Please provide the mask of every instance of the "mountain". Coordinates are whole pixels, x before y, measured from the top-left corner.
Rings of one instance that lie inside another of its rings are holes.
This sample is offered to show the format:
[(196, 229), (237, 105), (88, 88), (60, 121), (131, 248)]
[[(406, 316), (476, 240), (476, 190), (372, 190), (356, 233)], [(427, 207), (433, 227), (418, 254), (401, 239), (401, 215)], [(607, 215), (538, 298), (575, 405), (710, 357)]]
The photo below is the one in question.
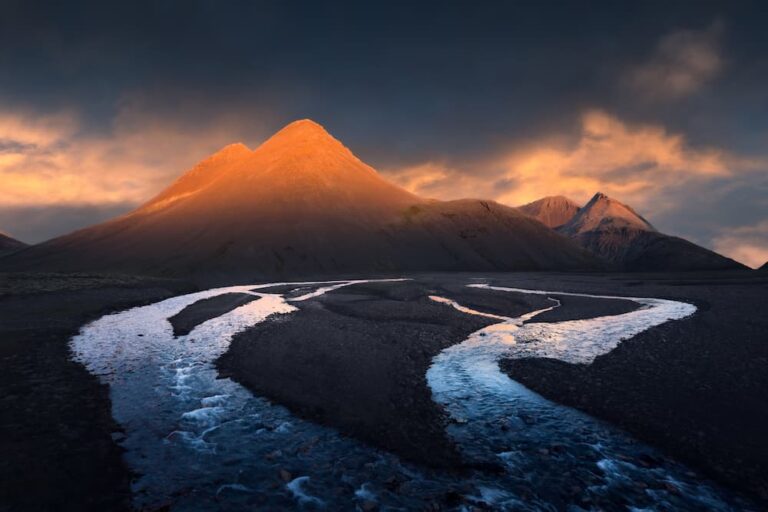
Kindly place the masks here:
[(650, 223), (630, 207), (603, 194), (598, 192), (579, 212), (562, 227), (561, 231), (569, 235), (578, 234), (591, 231), (601, 231), (624, 229), (653, 232), (657, 231)]
[(767, 262), (763, 264), (758, 270), (763, 271), (768, 271), (768, 262)]
[(9, 236), (2, 232), (0, 232), (0, 256), (12, 253), (21, 249), (28, 246), (24, 243)]
[(597, 193), (569, 222), (557, 229), (559, 232), (572, 238), (583, 247), (606, 260), (620, 270), (631, 271), (675, 271), (718, 270), (744, 268), (744, 266), (730, 259), (680, 238), (660, 233), (645, 219), (630, 207), (601, 193)]
[(392, 271), (582, 269), (597, 268), (599, 260), (572, 242), (512, 208), (488, 201), (468, 200), (442, 202), (424, 199), (391, 184), (316, 123), (304, 120), (289, 124), (253, 151), (241, 144), (230, 145), (195, 166), (149, 202), (124, 216), (39, 244), (0, 262), (3, 267), (14, 269), (97, 270), (184, 276), (203, 276), (209, 280), (281, 275), (388, 272)]
[(538, 220), (550, 228), (556, 228), (563, 225), (569, 221), (579, 212), (580, 208), (575, 202), (563, 196), (548, 196), (517, 208), (525, 214)]

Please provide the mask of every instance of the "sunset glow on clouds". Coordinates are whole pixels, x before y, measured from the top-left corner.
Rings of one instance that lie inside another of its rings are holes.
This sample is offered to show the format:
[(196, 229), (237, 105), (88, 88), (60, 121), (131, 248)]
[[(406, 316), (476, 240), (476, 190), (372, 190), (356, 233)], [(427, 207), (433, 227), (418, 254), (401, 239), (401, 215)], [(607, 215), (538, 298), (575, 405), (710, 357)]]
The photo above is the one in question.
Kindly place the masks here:
[[(465, 197), (490, 198), (515, 206), (547, 195), (562, 194), (582, 203), (599, 190), (635, 207), (662, 230), (742, 258), (760, 259), (754, 247), (768, 247), (768, 238), (759, 227), (768, 217), (768, 66), (764, 66), (768, 48), (763, 19), (744, 3), (685, 3), (584, 6), (579, 2), (552, 4), (538, 2), (478, 4), (472, 7), (413, 5), (404, 17), (402, 8), (382, 2), (339, 11), (320, 4), (296, 13), (280, 4), (243, 3), (236, 8), (179, 9), (171, 3), (95, 3), (84, 11), (59, 2), (10, 2), (0, 20), (0, 190), (0, 229), (33, 243), (120, 215), (149, 199), (201, 159), (227, 144), (240, 141), (253, 148), (287, 123), (300, 118), (313, 118), (386, 177), (425, 197), (448, 199)], [(84, 30), (83, 12), (93, 21)]]
[[(437, 160), (398, 169), (383, 169), (383, 174), (405, 188), (422, 196), (443, 199), (470, 197), (491, 198), (508, 205), (520, 205), (548, 195), (564, 195), (582, 203), (599, 190), (654, 216), (668, 210), (683, 209), (685, 204), (668, 201), (689, 187), (716, 179), (728, 179), (763, 168), (764, 163), (738, 158), (716, 148), (692, 148), (682, 135), (670, 133), (657, 125), (631, 125), (601, 110), (590, 110), (583, 114), (577, 135), (559, 134), (481, 158), (461, 168)], [(201, 128), (160, 120), (144, 113), (126, 110), (116, 118), (110, 131), (100, 136), (81, 136), (77, 117), (69, 112), (45, 117), (0, 112), (0, 179), (4, 185), (0, 190), (0, 206), (7, 207), (82, 205), (137, 205), (151, 198), (181, 173), (212, 152), (238, 139), (244, 128), (233, 119), (220, 118)], [(768, 232), (762, 224), (756, 227), (744, 226), (728, 235), (716, 235), (711, 242), (720, 251), (753, 265), (768, 256)]]
[[(414, 193), (438, 198), (489, 197), (507, 205), (518, 206), (549, 195), (563, 195), (583, 204), (596, 192), (600, 191), (631, 205), (652, 219), (664, 213), (684, 213), (688, 206), (686, 195), (689, 188), (708, 184), (715, 180), (737, 180), (752, 173), (761, 173), (768, 167), (765, 160), (741, 158), (716, 148), (692, 148), (683, 135), (667, 132), (663, 127), (654, 125), (629, 125), (601, 110), (590, 110), (583, 115), (579, 132), (574, 141), (563, 136), (550, 138), (470, 163), (470, 169), (460, 169), (434, 162), (386, 171), (390, 178)], [(712, 241), (722, 253), (751, 264), (768, 259), (768, 230), (746, 226), (739, 232), (750, 235), (748, 244), (731, 236), (726, 244), (722, 237)]]
[(768, 220), (765, 220), (753, 226), (748, 226), (734, 229), (727, 233), (717, 236), (714, 241), (714, 249), (723, 254), (727, 254), (731, 257), (753, 268), (758, 268), (768, 261)]
[(563, 148), (540, 146), (515, 152), (503, 159), (506, 177), (517, 183), (517, 187), (499, 196), (501, 201), (513, 204), (527, 202), (543, 195), (546, 190), (556, 189), (557, 193), (583, 200), (598, 190), (617, 197), (640, 208), (649, 207), (657, 209), (665, 206), (653, 203), (663, 190), (684, 186), (692, 181), (706, 180), (731, 174), (734, 161), (718, 149), (696, 149), (688, 147), (683, 136), (668, 133), (660, 126), (631, 126), (601, 111), (590, 111), (583, 116), (580, 133), (576, 144)]
[(79, 125), (77, 117), (71, 113), (43, 116), (0, 111), (0, 195), (0, 206), (87, 205), (137, 204), (150, 198), (186, 169), (212, 152), (231, 142), (244, 132), (243, 127), (233, 120), (221, 117), (202, 127), (190, 127), (144, 114), (126, 111), (117, 116), (110, 131), (101, 135), (83, 135), (78, 132)]
[(729, 156), (717, 149), (692, 149), (681, 135), (668, 133), (659, 126), (630, 126), (602, 111), (594, 110), (585, 113), (575, 142), (566, 142), (565, 137), (551, 138), (472, 163), (472, 169), (462, 170), (432, 162), (387, 172), (390, 177), (409, 190), (424, 195), (442, 197), (485, 196), (510, 205), (520, 205), (548, 195), (564, 195), (583, 202), (598, 190), (640, 207), (664, 208), (653, 200), (664, 190), (684, 186), (693, 181), (704, 181), (750, 168), (750, 163)]

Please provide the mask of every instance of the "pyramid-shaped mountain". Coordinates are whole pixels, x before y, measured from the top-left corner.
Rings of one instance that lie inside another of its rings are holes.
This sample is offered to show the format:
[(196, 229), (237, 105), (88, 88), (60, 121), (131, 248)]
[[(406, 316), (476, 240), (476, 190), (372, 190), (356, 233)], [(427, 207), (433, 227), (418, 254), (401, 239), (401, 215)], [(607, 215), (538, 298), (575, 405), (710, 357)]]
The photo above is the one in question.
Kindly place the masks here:
[(549, 196), (518, 207), (521, 212), (529, 216), (538, 220), (550, 228), (557, 228), (567, 223), (579, 212), (580, 208), (577, 203), (563, 196)]
[(571, 220), (556, 230), (573, 239), (582, 246), (610, 263), (614, 268), (627, 271), (684, 271), (737, 269), (745, 267), (731, 259), (694, 244), (684, 239), (660, 233), (645, 219), (630, 207), (601, 193), (597, 193)]
[(204, 277), (212, 280), (281, 275), (309, 275), (408, 271), (483, 270), (589, 269), (600, 265), (597, 259), (572, 241), (512, 208), (489, 201), (465, 200), (442, 202), (420, 198), (386, 181), (316, 123), (304, 120), (289, 124), (254, 151), (241, 144), (230, 145), (198, 164), (150, 201), (126, 215), (35, 246), (2, 260), (0, 267), (12, 269), (96, 270)]

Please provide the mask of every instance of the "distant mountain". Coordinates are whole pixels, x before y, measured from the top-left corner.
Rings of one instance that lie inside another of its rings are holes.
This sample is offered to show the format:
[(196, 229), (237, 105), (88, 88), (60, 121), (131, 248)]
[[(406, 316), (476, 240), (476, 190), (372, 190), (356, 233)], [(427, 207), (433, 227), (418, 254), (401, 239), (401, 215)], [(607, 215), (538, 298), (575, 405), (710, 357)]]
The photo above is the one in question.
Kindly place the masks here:
[(659, 233), (650, 223), (630, 207), (601, 193), (597, 193), (568, 223), (558, 228), (559, 232), (573, 239), (585, 248), (609, 262), (618, 269), (629, 271), (682, 271), (746, 268), (733, 260), (680, 238)]
[(519, 207), (518, 210), (527, 215), (538, 220), (550, 228), (557, 228), (567, 223), (579, 212), (580, 208), (575, 202), (563, 196), (549, 196)]
[(258, 276), (453, 270), (565, 270), (598, 268), (601, 264), (591, 253), (513, 208), (488, 201), (468, 200), (443, 202), (423, 199), (391, 184), (316, 123), (304, 120), (291, 123), (253, 151), (241, 144), (230, 145), (198, 164), (149, 202), (126, 215), (35, 246), (0, 262), (6, 268), (63, 270), (103, 270), (184, 276), (191, 275), (212, 279), (251, 278)]
[(758, 270), (764, 271), (768, 271), (768, 262), (767, 262), (763, 264)]
[(590, 231), (626, 229), (655, 232), (656, 230), (649, 222), (628, 206), (599, 192), (560, 230), (570, 236)]
[(24, 243), (9, 236), (4, 233), (0, 232), (0, 256), (6, 255), (19, 250), (28, 246)]

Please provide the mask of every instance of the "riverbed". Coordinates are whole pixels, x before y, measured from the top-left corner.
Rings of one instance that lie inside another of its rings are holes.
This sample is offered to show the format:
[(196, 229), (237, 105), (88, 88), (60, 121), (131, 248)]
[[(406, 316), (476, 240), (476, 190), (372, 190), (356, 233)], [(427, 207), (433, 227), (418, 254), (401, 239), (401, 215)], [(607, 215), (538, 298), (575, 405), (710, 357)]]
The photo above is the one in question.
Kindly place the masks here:
[[(372, 282), (357, 280), (322, 283), (273, 283), (220, 288), (181, 296), (107, 316), (84, 327), (71, 343), (76, 359), (110, 386), (114, 419), (125, 429), (120, 441), (129, 467), (139, 475), (133, 487), (136, 506), (171, 504), (174, 510), (250, 509), (254, 506), (346, 509), (379, 507), (383, 509), (422, 508), (437, 499), (448, 509), (482, 506), (514, 510), (557, 509), (607, 503), (639, 509), (651, 507), (681, 510), (739, 510), (745, 505), (739, 499), (618, 430), (574, 410), (543, 399), (499, 371), (498, 360), (503, 357), (546, 357), (583, 365), (616, 347), (622, 340), (660, 324), (695, 314), (696, 307), (676, 300), (632, 298), (640, 307), (627, 313), (583, 320), (535, 323), (536, 315), (557, 307), (558, 301), (547, 298), (564, 292), (492, 287), (475, 282), (475, 290), (543, 295), (549, 306), (514, 317), (473, 309), (447, 297), (433, 296), (432, 301), (469, 316), (481, 315), (494, 321), (436, 356), (426, 376), (435, 401), (452, 419), (447, 432), (468, 464), (461, 472), (431, 469), (294, 415), (288, 409), (255, 395), (229, 378), (220, 379), (214, 364), (238, 334), (275, 319), (287, 322), (315, 299)], [(199, 301), (231, 293), (254, 295), (254, 300), (201, 323), (185, 335), (175, 337), (169, 319)], [(378, 283), (398, 287), (403, 281), (389, 280)], [(283, 293), (265, 292), (278, 286), (287, 287)]]

